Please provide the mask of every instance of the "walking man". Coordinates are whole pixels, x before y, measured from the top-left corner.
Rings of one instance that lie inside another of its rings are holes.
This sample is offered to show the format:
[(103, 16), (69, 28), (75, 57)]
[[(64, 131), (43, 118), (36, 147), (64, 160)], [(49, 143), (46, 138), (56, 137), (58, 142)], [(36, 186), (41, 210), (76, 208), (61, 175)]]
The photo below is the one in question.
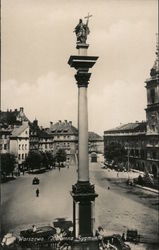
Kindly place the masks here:
[(39, 189), (37, 187), (36, 192), (36, 197), (39, 197)]

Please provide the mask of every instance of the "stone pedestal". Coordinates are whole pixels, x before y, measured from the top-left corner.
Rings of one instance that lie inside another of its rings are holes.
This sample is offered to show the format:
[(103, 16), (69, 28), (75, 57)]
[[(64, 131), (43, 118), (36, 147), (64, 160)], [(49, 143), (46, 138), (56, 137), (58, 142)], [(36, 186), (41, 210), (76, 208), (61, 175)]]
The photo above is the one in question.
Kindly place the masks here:
[[(88, 146), (88, 120), (87, 97), (87, 89), (91, 73), (87, 71), (92, 68), (98, 58), (99, 57), (93, 56), (87, 56), (87, 50), (89, 46), (88, 44), (77, 44), (78, 54), (79, 55), (71, 56), (68, 62), (69, 65), (77, 70), (75, 77), (78, 87), (78, 179), (76, 184), (72, 186), (72, 190), (71, 194), (73, 198), (73, 216), (74, 234), (74, 238), (85, 237), (90, 237), (94, 236), (94, 203), (95, 199), (98, 195), (95, 193), (94, 186), (90, 184), (89, 175), (89, 169)], [(74, 249), (80, 249), (79, 247)]]

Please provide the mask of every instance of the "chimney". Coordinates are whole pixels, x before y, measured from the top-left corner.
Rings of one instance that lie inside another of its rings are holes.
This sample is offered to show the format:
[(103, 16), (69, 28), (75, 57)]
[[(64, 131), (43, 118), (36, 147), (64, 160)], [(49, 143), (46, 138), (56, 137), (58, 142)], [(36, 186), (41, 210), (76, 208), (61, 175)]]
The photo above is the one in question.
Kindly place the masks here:
[(50, 130), (52, 128), (53, 124), (52, 120), (51, 122), (50, 120)]
[(61, 120), (59, 120), (59, 124), (61, 124)]
[(17, 109), (15, 109), (15, 112), (17, 112)]
[(72, 121), (69, 121), (69, 125), (72, 126)]
[(24, 108), (22, 107), (20, 107), (20, 112), (23, 112), (24, 110)]
[(65, 124), (67, 124), (67, 120), (65, 120)]

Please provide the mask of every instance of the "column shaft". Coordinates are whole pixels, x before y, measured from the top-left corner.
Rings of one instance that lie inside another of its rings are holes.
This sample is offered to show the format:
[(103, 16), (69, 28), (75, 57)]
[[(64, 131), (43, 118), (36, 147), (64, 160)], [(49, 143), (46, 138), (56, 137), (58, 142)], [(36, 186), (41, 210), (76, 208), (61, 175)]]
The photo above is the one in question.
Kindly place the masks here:
[(78, 141), (78, 181), (84, 182), (88, 182), (89, 180), (89, 170), (88, 151), (88, 117), (87, 98), (87, 87), (81, 86), (82, 87), (78, 87)]

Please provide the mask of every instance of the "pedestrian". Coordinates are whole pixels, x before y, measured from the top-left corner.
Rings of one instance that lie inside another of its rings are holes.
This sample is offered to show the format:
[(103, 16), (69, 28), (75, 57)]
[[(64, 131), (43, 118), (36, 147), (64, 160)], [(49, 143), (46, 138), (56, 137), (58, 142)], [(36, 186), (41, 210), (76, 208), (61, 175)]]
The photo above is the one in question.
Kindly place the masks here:
[(108, 187), (108, 191), (110, 189), (109, 185)]
[(126, 237), (124, 232), (122, 235), (122, 240), (125, 241), (126, 241)]
[(60, 171), (60, 165), (59, 167), (59, 173)]
[(36, 190), (36, 197), (39, 197), (39, 192), (40, 192), (38, 188)]

